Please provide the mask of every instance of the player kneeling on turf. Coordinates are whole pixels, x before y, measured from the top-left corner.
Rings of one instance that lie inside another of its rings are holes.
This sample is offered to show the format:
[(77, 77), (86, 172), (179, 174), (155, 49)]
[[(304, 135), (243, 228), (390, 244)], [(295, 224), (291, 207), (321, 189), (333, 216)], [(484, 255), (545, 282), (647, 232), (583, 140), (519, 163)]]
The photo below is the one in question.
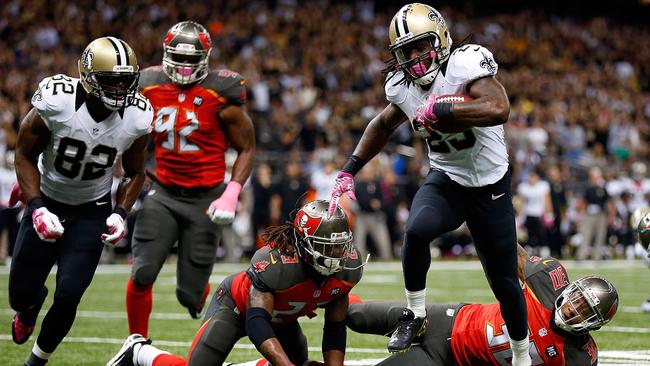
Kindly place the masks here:
[(347, 216), (339, 207), (331, 217), (327, 215), (329, 205), (328, 201), (313, 201), (300, 208), (295, 216), (294, 222), (268, 229), (265, 238), (267, 245), (256, 252), (247, 270), (227, 277), (221, 284), (213, 297), (204, 322), (196, 334), (187, 360), (154, 347), (141, 335), (135, 334), (128, 337), (122, 348), (107, 365), (114, 366), (134, 365), (145, 366), (222, 365), (235, 344), (240, 338), (247, 336), (265, 358), (275, 365), (301, 365), (308, 364), (307, 340), (297, 320), (301, 316), (313, 317), (317, 307), (325, 307), (325, 322), (322, 346), (325, 365), (343, 365), (346, 342), (346, 319), (348, 307), (348, 294), (361, 278), (363, 264), (353, 243)]

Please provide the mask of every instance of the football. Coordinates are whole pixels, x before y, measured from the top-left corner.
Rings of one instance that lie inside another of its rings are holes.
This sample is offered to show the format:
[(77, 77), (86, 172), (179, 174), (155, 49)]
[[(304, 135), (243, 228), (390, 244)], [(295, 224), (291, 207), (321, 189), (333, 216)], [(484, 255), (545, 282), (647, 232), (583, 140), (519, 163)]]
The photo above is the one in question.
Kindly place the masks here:
[(438, 96), (436, 99), (437, 102), (448, 103), (462, 103), (470, 101), (475, 99), (468, 95), (458, 94), (446, 94), (444, 95)]

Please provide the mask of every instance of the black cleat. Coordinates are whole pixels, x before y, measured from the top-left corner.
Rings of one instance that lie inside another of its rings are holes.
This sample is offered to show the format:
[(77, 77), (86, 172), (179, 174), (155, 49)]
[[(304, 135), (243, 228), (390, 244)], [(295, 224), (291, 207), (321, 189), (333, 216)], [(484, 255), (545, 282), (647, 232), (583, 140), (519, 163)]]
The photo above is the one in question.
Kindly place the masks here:
[(388, 351), (392, 353), (408, 351), (416, 339), (424, 334), (426, 330), (427, 322), (427, 318), (416, 318), (413, 312), (409, 308), (404, 308), (402, 315), (399, 319), (397, 325), (390, 338), (387, 345)]

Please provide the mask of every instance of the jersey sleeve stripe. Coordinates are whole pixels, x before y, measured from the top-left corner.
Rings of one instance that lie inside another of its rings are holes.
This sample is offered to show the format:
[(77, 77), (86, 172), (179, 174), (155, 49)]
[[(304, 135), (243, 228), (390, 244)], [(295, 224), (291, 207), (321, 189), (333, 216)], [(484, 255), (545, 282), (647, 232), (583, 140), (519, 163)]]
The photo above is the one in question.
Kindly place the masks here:
[(215, 91), (211, 89), (205, 89), (208, 93), (212, 94), (219, 102), (224, 103), (226, 102), (226, 98), (225, 98)]

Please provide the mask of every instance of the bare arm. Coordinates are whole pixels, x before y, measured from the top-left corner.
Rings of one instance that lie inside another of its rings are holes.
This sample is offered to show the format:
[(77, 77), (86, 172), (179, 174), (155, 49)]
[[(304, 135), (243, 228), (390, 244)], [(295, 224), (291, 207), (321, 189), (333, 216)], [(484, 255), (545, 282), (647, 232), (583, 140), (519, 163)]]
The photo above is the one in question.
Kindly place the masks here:
[(369, 161), (381, 151), (388, 141), (390, 137), (397, 127), (407, 120), (407, 116), (402, 111), (399, 107), (391, 103), (378, 115), (370, 121), (363, 134), (360, 141), (354, 151), (353, 155), (358, 157), (363, 165)]
[(144, 135), (135, 140), (129, 148), (124, 153), (122, 159), (122, 165), (124, 169), (124, 175), (118, 187), (116, 195), (116, 208), (121, 208), (127, 213), (129, 212), (141, 191), (145, 180), (145, 157), (147, 144), (149, 135)]
[(17, 178), (24, 196), (25, 202), (29, 202), (33, 198), (40, 197), (40, 174), (37, 167), (37, 161), (39, 156), (43, 151), (49, 142), (51, 133), (38, 113), (32, 108), (24, 118), (20, 126), (17, 141), (15, 160), (15, 166)]
[(485, 127), (503, 124), (507, 122), (510, 110), (509, 100), (506, 91), (500, 82), (495, 77), (485, 77), (477, 80), (472, 83), (469, 90), (469, 94), (474, 100), (463, 103), (457, 103), (452, 105), (451, 114), (453, 118), (435, 123), (432, 127), (437, 130), (445, 133), (460, 132), (472, 127)]
[(483, 127), (503, 124), (507, 122), (510, 110), (509, 100), (505, 89), (499, 81), (493, 77), (485, 77), (475, 81), (471, 86), (469, 90), (469, 95), (475, 99), (472, 102), (455, 104), (453, 107), (453, 112), (454, 118), (469, 127)]
[[(349, 305), (348, 296), (344, 296), (327, 306), (325, 312), (325, 328), (323, 338), (323, 350), (324, 362), (326, 366), (342, 366), (344, 361), (345, 350), (345, 322)], [(328, 344), (334, 342), (342, 342), (338, 348), (343, 348), (343, 350), (337, 349), (330, 344)], [(327, 337), (331, 338), (328, 340), (325, 338)]]
[[(271, 337), (262, 342), (259, 346), (258, 349), (262, 354), (271, 364), (280, 366), (285, 365), (291, 365), (291, 362), (283, 349), (277, 337)], [(272, 313), (274, 304), (273, 294), (257, 290), (254, 286), (251, 286), (249, 293), (249, 298), (248, 309), (255, 308), (261, 308), (266, 310), (270, 314)]]
[(238, 182), (243, 185), (248, 178), (251, 172), (253, 164), (255, 152), (255, 140), (253, 124), (250, 118), (246, 112), (242, 107), (234, 106), (228, 106), (218, 114), (223, 122), (226, 136), (231, 145), (238, 153), (232, 172), (232, 180)]

